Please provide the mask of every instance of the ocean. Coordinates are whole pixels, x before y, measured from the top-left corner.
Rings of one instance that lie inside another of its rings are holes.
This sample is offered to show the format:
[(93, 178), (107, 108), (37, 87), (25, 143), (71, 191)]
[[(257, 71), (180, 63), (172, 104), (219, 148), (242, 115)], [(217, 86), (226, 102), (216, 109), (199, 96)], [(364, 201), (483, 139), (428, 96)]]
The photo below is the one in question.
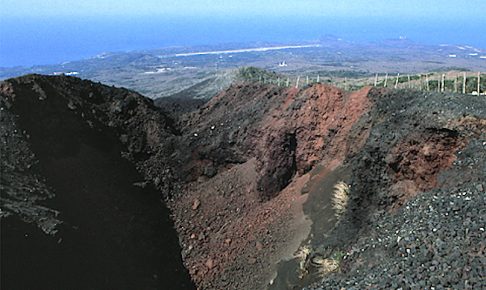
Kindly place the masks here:
[(317, 18), (293, 18), (283, 17), (270, 18), (255, 17), (237, 18), (226, 17), (212, 18), (193, 18), (142, 17), (70, 18), (64, 17), (15, 19), (11, 18), (0, 19), (0, 67), (28, 66), (60, 63), (94, 56), (103, 52), (112, 52), (155, 49), (171, 46), (213, 45), (227, 43), (266, 42), (283, 44), (316, 40), (327, 35), (333, 35), (349, 41), (366, 42), (406, 37), (415, 42), (427, 44), (456, 44), (469, 45), (484, 49), (486, 45), (486, 39), (482, 33), (486, 23), (486, 19), (471, 19), (462, 21), (447, 19), (443, 20), (433, 19), (397, 19), (331, 18), (327, 17)]

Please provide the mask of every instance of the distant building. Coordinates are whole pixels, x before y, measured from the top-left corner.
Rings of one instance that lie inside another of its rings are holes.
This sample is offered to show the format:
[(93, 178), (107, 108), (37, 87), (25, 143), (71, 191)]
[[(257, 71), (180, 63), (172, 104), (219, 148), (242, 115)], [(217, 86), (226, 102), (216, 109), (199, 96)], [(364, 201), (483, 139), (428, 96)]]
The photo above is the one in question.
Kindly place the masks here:
[(80, 72), (73, 71), (71, 72), (54, 72), (51, 74), (56, 75), (61, 75), (72, 76), (80, 74), (78, 73)]
[(281, 62), (277, 65), (280, 67), (287, 67), (288, 66), (286, 62), (284, 61), (282, 62)]

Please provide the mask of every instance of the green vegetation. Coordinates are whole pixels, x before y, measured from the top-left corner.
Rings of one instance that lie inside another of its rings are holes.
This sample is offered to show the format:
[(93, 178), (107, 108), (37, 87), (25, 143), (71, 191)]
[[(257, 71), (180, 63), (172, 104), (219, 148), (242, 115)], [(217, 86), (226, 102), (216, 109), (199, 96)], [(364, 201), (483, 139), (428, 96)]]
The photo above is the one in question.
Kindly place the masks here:
[(237, 79), (244, 81), (260, 81), (265, 82), (269, 80), (274, 81), (272, 80), (277, 80), (279, 76), (274, 72), (268, 71), (260, 68), (254, 67), (242, 67), (244, 68), (240, 68), (238, 72)]
[[(448, 79), (444, 81), (444, 90), (448, 92), (455, 92), (457, 87), (457, 92), (461, 93), (463, 90), (463, 76), (459, 76), (455, 79)], [(477, 76), (473, 77), (474, 76), (468, 76), (466, 80), (466, 93), (471, 93), (477, 91), (478, 80)], [(429, 89), (432, 91), (437, 91), (439, 83), (439, 80), (429, 80)], [(482, 94), (486, 91), (486, 75), (481, 74), (481, 81), (480, 88)]]
[[(401, 76), (397, 79), (399, 79), (398, 83), (400, 84), (404, 83), (408, 83), (409, 81), (409, 77), (407, 76)], [(421, 78), (417, 75), (410, 75), (410, 81), (418, 80)], [(392, 80), (396, 81), (396, 77)]]
[[(373, 84), (375, 76), (363, 71), (343, 71), (314, 72), (307, 74), (289, 76), (277, 74), (277, 73), (254, 67), (245, 67), (238, 70), (238, 79), (245, 81), (251, 81), (262, 82), (266, 84), (277, 84), (281, 86), (295, 86), (299, 79), (299, 88), (304, 89), (310, 86), (317, 81), (317, 77), (319, 74), (319, 83), (334, 85), (350, 91), (358, 90), (362, 88)], [(388, 74), (387, 87), (392, 89), (396, 86), (401, 89), (406, 88), (411, 88), (420, 89), (434, 91), (442, 90), (442, 73), (427, 73), (428, 82), (427, 86), (425, 75), (421, 74), (405, 75), (400, 75), (397, 82), (397, 77), (392, 74)], [(444, 81), (444, 91), (462, 93), (463, 79), (462, 75), (458, 75), (454, 78), (449, 75)], [(466, 91), (469, 94), (477, 91), (477, 76), (467, 76)], [(486, 75), (481, 74), (481, 93), (486, 92)], [(383, 75), (380, 75), (376, 87), (385, 87), (385, 80)]]
[(345, 252), (341, 251), (337, 251), (335, 252), (331, 255), (331, 259), (335, 260), (339, 263), (341, 263), (342, 260), (346, 254)]
[[(475, 91), (477, 91), (478, 81), (477, 75), (476, 77), (468, 77), (466, 83), (466, 91), (469, 93)], [(482, 93), (486, 92), (486, 75), (481, 74), (480, 83), (480, 89), (481, 93)], [(460, 90), (462, 90), (462, 80), (461, 78)]]
[(340, 70), (337, 70), (333, 71), (320, 71), (313, 73), (314, 77), (318, 74), (322, 77), (333, 78), (357, 78), (370, 77), (373, 75), (368, 72), (364, 71), (358, 71)]

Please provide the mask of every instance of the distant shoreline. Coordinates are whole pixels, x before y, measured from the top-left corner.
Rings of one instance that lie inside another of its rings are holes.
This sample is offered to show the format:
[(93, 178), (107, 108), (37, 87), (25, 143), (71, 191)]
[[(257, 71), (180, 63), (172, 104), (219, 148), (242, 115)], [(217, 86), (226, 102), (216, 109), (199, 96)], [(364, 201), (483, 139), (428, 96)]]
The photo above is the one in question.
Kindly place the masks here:
[(312, 44), (310, 45), (300, 45), (288, 46), (266, 47), (255, 48), (241, 49), (229, 50), (215, 51), (193, 52), (187, 53), (183, 53), (175, 54), (176, 57), (181, 57), (192, 56), (201, 55), (224, 54), (234, 53), (257, 52), (262, 52), (274, 50), (294, 49), (303, 48), (308, 48), (319, 47), (322, 45), (318, 44)]

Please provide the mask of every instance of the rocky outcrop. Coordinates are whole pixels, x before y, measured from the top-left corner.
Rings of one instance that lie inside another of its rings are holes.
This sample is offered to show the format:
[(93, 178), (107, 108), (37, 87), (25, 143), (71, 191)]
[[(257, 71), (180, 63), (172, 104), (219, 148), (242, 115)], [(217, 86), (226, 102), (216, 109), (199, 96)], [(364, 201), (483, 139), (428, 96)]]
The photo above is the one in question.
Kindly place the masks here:
[[(131, 91), (109, 87), (75, 78), (31, 75), (0, 83), (1, 173), (0, 177), (1, 205), (2, 289), (56, 288), (60, 287), (89, 289), (98, 288), (194, 289), (181, 260), (178, 239), (167, 209), (160, 201), (163, 196), (167, 196), (175, 178), (168, 169), (170, 158), (156, 159), (161, 155), (166, 156), (171, 148), (166, 146), (177, 133), (170, 118), (158, 111), (151, 101)], [(151, 183), (157, 184), (159, 191), (155, 190)]]
[[(169, 204), (174, 212), (182, 243), (191, 251), (184, 252), (186, 264), (198, 284), (206, 288), (236, 287), (229, 278), (243, 272), (251, 273), (258, 278), (251, 281), (244, 279), (246, 287), (261, 288), (270, 274), (272, 267), (270, 260), (285, 247), (289, 230), (285, 224), (291, 219), (295, 200), (299, 198), (303, 177), (317, 165), (326, 160), (343, 160), (350, 154), (355, 154), (365, 142), (367, 135), (367, 126), (356, 125), (372, 106), (368, 99), (369, 87), (351, 94), (333, 87), (319, 84), (300, 90), (253, 83), (235, 84), (212, 99), (200, 109), (182, 117), (178, 124), (183, 142), (179, 145), (191, 147), (190, 161), (184, 162), (188, 177), (183, 197)], [(251, 245), (255, 240), (274, 249), (270, 252), (261, 251), (256, 256)], [(191, 209), (197, 199), (202, 204), (196, 209)], [(212, 267), (208, 269), (206, 262), (210, 259)]]
[[(315, 85), (294, 95), (290, 94), (283, 103), (268, 114), (255, 128), (257, 138), (252, 141), (258, 152), (258, 160), (260, 160), (262, 186), (258, 188), (262, 196), (271, 197), (283, 188), (282, 184), (287, 185), (279, 180), (284, 180), (288, 183), (290, 179), (287, 167), (292, 169), (302, 175), (309, 171), (319, 162), (326, 158), (336, 158), (342, 160), (357, 144), (347, 144), (351, 129), (355, 124), (369, 109), (371, 104), (367, 97), (369, 89), (367, 88), (355, 93), (347, 93), (336, 88), (323, 85)], [(287, 147), (279, 140), (286, 140), (287, 136), (292, 136), (295, 147), (291, 154), (274, 154), (279, 151)], [(294, 163), (288, 163), (287, 159), (292, 159)], [(268, 182), (273, 179), (274, 183)]]
[[(372, 225), (384, 226), (373, 234), (389, 235), (399, 222), (404, 231), (409, 231), (410, 208), (421, 210), (420, 216), (436, 221), (438, 217), (425, 214), (424, 206), (413, 202), (423, 191), (445, 193), (450, 187), (455, 192), (468, 192), (474, 200), (482, 200), (477, 193), (484, 189), (484, 156), (473, 157), (473, 152), (484, 146), (485, 122), (484, 101), (433, 93), (365, 88), (355, 92), (347, 92), (331, 86), (317, 84), (299, 89), (248, 82), (235, 83), (206, 102), (158, 102), (162, 109), (137, 93), (64, 76), (53, 77), (30, 75), (0, 83), (2, 151), (8, 158), (2, 158), (2, 216), (18, 215), (27, 223), (33, 222), (46, 233), (54, 234), (61, 222), (58, 209), (42, 206), (54, 196), (37, 171), (38, 156), (54, 156), (71, 165), (74, 160), (64, 158), (74, 152), (85, 152), (87, 143), (102, 160), (103, 152), (122, 154), (144, 178), (134, 183), (137, 188), (150, 188), (153, 184), (169, 207), (178, 233), (185, 265), (197, 286), (206, 289), (259, 289), (266, 286), (275, 271), (274, 264), (309, 233), (307, 243), (314, 248), (301, 264), (307, 267), (315, 260), (326, 261), (325, 253), (341, 253), (350, 259), (332, 269), (340, 269), (345, 276), (331, 276), (322, 286), (344, 285), (343, 279), (351, 279), (349, 275), (367, 270), (358, 262), (364, 260), (372, 263), (373, 257), (389, 257), (397, 252), (376, 252), (368, 247), (364, 250), (369, 256), (347, 249), (364, 245), (384, 245), (395, 247), (394, 241), (387, 239), (378, 242), (366, 243)], [(346, 203), (337, 219), (330, 206), (334, 187), (338, 182), (346, 186)], [(427, 202), (443, 205), (451, 200), (426, 193)], [(295, 286), (303, 286), (316, 281), (302, 275)], [(400, 273), (400, 259), (384, 263)], [(403, 245), (425, 253), (424, 249), (412, 243), (412, 236)], [(466, 238), (460, 246), (462, 254), (477, 251), (468, 247)], [(480, 212), (484, 208), (462, 206), (456, 210)], [(463, 219), (471, 230), (476, 230), (477, 226)], [(308, 269), (299, 269), (300, 273), (313, 273)], [(313, 220), (310, 226), (303, 212)], [(371, 285), (378, 281), (369, 278)], [(463, 184), (474, 184), (474, 189)], [(403, 283), (402, 287), (416, 285)]]
[[(288, 184), (296, 172), (302, 174), (309, 171), (319, 161), (327, 155), (339, 155), (342, 159), (353, 146), (342, 146), (353, 126), (368, 109), (371, 105), (367, 98), (368, 89), (353, 93), (347, 93), (332, 87), (318, 84), (303, 90), (289, 89), (273, 86), (265, 86), (248, 83), (232, 86), (227, 90), (216, 96), (197, 112), (184, 116), (181, 122), (182, 130), (188, 137), (187, 143), (191, 143), (190, 147), (195, 148), (194, 156), (200, 159), (202, 163), (217, 167), (235, 163), (241, 163), (251, 158), (258, 159), (260, 175), (257, 188), (263, 200), (273, 197)], [(197, 168), (193, 168), (196, 177), (200, 175)]]

